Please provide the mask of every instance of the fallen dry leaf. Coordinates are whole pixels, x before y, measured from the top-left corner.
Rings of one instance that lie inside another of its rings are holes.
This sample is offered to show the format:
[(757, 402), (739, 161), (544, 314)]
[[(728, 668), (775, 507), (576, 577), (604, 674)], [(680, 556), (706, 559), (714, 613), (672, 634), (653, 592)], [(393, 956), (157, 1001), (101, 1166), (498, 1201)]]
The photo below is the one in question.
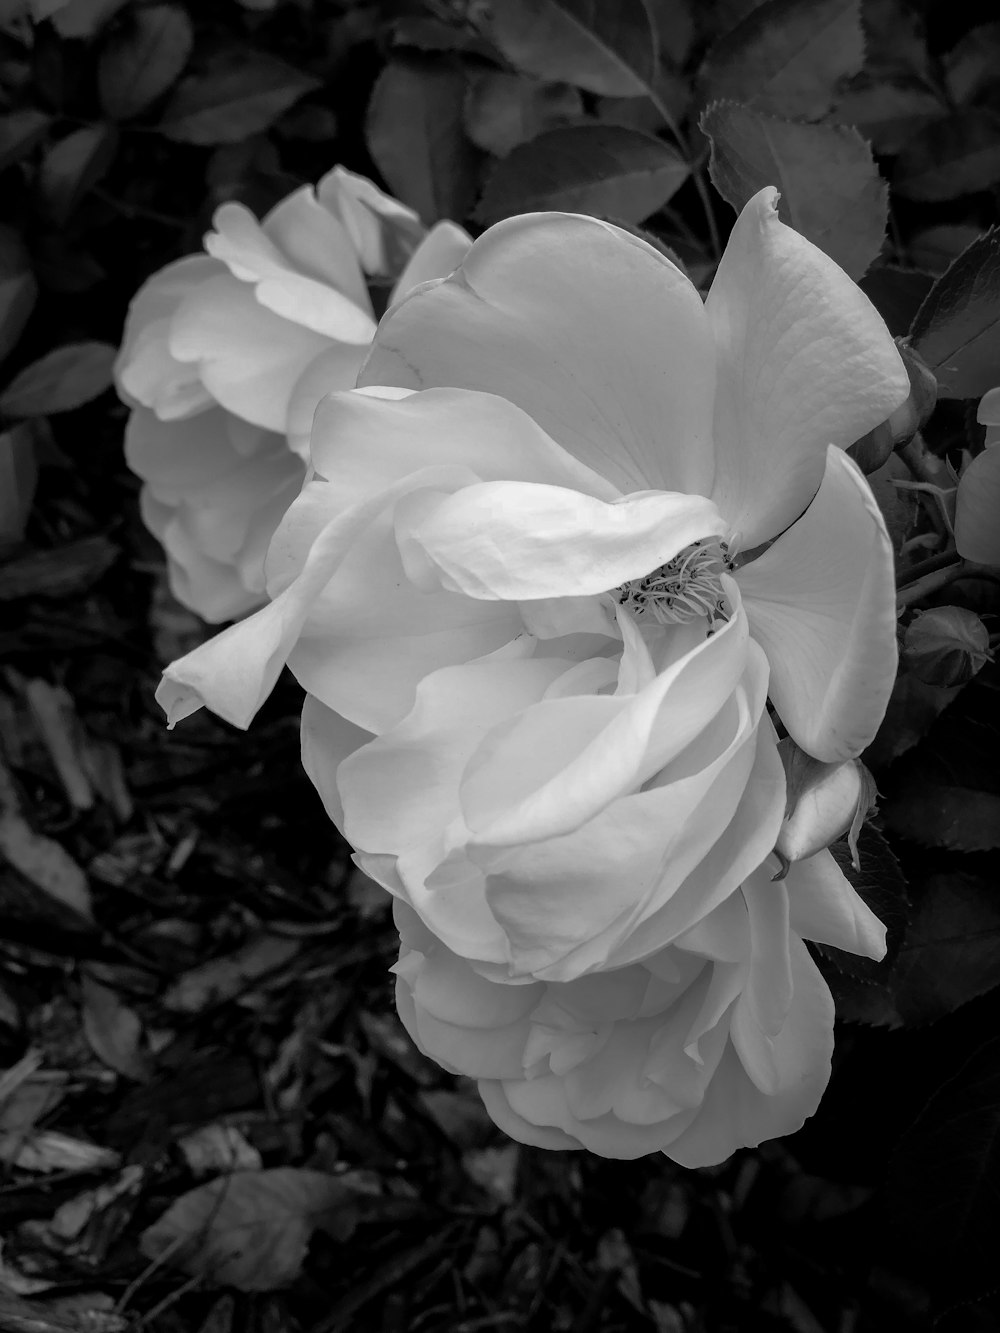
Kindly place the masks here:
[(140, 1238), (140, 1249), (150, 1259), (164, 1258), (167, 1263), (218, 1286), (231, 1286), (244, 1291), (267, 1291), (287, 1285), (298, 1276), (313, 1232), (321, 1225), (343, 1239), (352, 1231), (355, 1219), (351, 1191), (339, 1178), (318, 1172), (287, 1167), (263, 1171), (242, 1171), (218, 1178), (183, 1195)]
[(90, 892), (85, 874), (60, 844), (45, 836), (34, 832), (20, 813), (15, 786), (7, 768), (0, 759), (0, 855), (35, 886), (88, 921), (92, 919)]
[(143, 1027), (141, 1020), (134, 1010), (124, 1003), (116, 991), (102, 984), (86, 972), (81, 977), (83, 1005), (83, 1030), (94, 1052), (105, 1065), (126, 1077), (139, 1082), (148, 1082), (153, 1074), (152, 1066), (144, 1051), (140, 1049)]
[(164, 998), (165, 1007), (175, 1012), (197, 1013), (210, 1004), (229, 1000), (245, 989), (250, 982), (278, 969), (288, 962), (299, 949), (298, 941), (270, 936), (260, 936), (235, 953), (212, 960), (183, 974), (168, 990)]

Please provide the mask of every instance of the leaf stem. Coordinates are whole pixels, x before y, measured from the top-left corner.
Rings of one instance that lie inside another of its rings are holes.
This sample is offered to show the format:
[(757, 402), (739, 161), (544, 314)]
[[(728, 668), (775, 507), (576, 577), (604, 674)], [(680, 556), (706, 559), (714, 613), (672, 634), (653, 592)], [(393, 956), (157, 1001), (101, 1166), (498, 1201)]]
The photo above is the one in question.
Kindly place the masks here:
[(712, 206), (712, 202), (701, 170), (701, 166), (692, 164), (692, 173), (695, 186), (701, 201), (709, 232), (709, 237), (714, 259), (718, 262), (722, 256), (722, 246)]
[(721, 242), (709, 194), (702, 173), (703, 158), (696, 162), (691, 158), (691, 148), (661, 97), (650, 84), (643, 81), (647, 98), (659, 114), (690, 167), (694, 183), (704, 212), (714, 259), (718, 262), (721, 258), (722, 250)]
[(648, 100), (659, 114), (683, 155), (687, 157), (689, 149), (677, 123), (663, 100), (650, 83), (642, 80)]

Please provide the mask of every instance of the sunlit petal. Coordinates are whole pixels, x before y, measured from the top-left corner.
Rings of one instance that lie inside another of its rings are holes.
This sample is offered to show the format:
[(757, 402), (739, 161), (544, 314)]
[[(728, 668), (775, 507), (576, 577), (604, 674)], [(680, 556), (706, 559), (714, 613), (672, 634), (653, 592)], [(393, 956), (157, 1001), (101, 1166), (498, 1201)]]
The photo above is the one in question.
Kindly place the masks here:
[(744, 550), (776, 536), (803, 512), (822, 478), (826, 448), (830, 443), (844, 449), (886, 419), (909, 395), (908, 375), (884, 322), (858, 286), (824, 253), (777, 218), (777, 191), (769, 187), (750, 199), (737, 220), (705, 305), (717, 346), (718, 370), (714, 431), (717, 470), (712, 495), (740, 537)]
[(446, 385), (494, 392), (516, 403), (575, 456), (625, 491), (650, 487), (707, 494), (712, 480), (711, 418), (715, 376), (711, 334), (698, 292), (669, 260), (641, 240), (606, 223), (570, 214), (527, 214), (498, 223), (476, 241), (460, 268), (447, 281), (419, 289), (392, 307), (382, 322), (360, 383), (422, 388)]
[(857, 756), (871, 741), (884, 715), (896, 673), (895, 600), (892, 548), (881, 513), (862, 474), (841, 450), (829, 447), (823, 483), (807, 512), (760, 557), (737, 571), (736, 577), (743, 595), (753, 635), (767, 652), (771, 670), (770, 694), (785, 726), (800, 746), (815, 757), (830, 762)]

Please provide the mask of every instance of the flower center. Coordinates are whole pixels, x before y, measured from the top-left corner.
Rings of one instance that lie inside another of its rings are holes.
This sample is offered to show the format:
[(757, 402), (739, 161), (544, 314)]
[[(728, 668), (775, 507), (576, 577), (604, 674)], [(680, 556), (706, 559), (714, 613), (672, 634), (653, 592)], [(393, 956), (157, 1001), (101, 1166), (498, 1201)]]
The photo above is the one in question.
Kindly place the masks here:
[(613, 593), (618, 604), (628, 608), (638, 618), (648, 617), (663, 625), (688, 622), (700, 617), (707, 617), (711, 633), (717, 620), (728, 621), (728, 614), (721, 576), (735, 568), (728, 543), (715, 538), (704, 538), (686, 547), (671, 560), (640, 579), (632, 580), (616, 588)]

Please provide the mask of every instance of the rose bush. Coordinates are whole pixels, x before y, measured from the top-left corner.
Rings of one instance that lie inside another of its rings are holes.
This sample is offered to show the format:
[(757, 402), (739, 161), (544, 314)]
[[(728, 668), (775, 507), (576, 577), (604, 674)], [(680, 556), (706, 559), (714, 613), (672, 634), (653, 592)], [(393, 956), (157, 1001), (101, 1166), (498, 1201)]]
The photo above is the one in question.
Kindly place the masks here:
[[(906, 400), (910, 383), (888, 331), (859, 289), (822, 253), (782, 224), (770, 189), (753, 198), (737, 221), (706, 303), (666, 257), (630, 234), (590, 218), (556, 214), (523, 215), (490, 228), (449, 278), (419, 288), (384, 317), (355, 391), (334, 393), (317, 408), (310, 447), (314, 473), (278, 528), (266, 561), (270, 605), (168, 668), (158, 695), (172, 724), (202, 704), (245, 727), (286, 661), (309, 694), (303, 716), (304, 761), (332, 816), (353, 843), (366, 870), (395, 893), (409, 939), (402, 995), (413, 994), (412, 1028), (427, 1007), (410, 981), (426, 972), (457, 1014), (471, 986), (503, 1015), (529, 994), (575, 997), (574, 988), (648, 985), (658, 958), (745, 894), (771, 853), (786, 809), (784, 777), (766, 701), (803, 751), (829, 764), (856, 757), (880, 723), (896, 671), (895, 606), (891, 546), (869, 487), (843, 450)], [(557, 1126), (574, 1143), (622, 1143), (582, 1129), (590, 1111), (535, 1102), (535, 1060), (518, 1013), (480, 1026), (514, 1028), (521, 1073), (481, 1071), (499, 1123)], [(765, 961), (756, 971), (744, 940), (739, 985), (773, 1001), (764, 1035), (826, 1050), (832, 1018), (828, 996), (810, 978), (795, 987)], [(780, 1132), (814, 1106), (826, 1074), (789, 1062), (796, 1111), (786, 1113), (782, 1077), (757, 1074), (764, 1108), (726, 1141)], [(730, 1083), (708, 1075), (681, 1126), (658, 1104), (621, 1121), (658, 1124), (642, 1142), (664, 1148)], [(663, 992), (642, 1015), (690, 1044), (688, 1011)], [(629, 1063), (638, 1012), (630, 1001), (613, 1020), (606, 1060)], [(825, 869), (817, 894), (828, 915), (854, 899), (840, 871)], [(786, 924), (772, 936), (805, 976), (800, 934)], [(712, 1024), (721, 1061), (730, 1022), (721, 1009)], [(723, 960), (701, 949), (700, 987)], [(425, 1034), (417, 1039), (444, 1064), (448, 1053)], [(611, 1087), (606, 1063), (585, 1076)]]
[(276, 525), (303, 483), (313, 409), (327, 391), (353, 386), (376, 325), (365, 277), (397, 280), (391, 300), (427, 278), (444, 275), (459, 262), (469, 243), (464, 231), (444, 222), (425, 235), (417, 216), (364, 179), (337, 166), (314, 187), (303, 186), (258, 221), (242, 204), (228, 203), (217, 210), (202, 254), (169, 265), (146, 282), (131, 304), (115, 372), (119, 393), (132, 409), (126, 434), (126, 461), (142, 480), (141, 509), (144, 520), (166, 549), (171, 585), (179, 600), (212, 622), (235, 618), (265, 600), (263, 558)]
[(640, 963), (563, 983), (508, 984), (484, 976), (448, 947), (399, 901), (394, 912), (401, 936), (396, 992), (399, 1015), (417, 1046), (446, 1069), (476, 1078), (487, 1109), (496, 1123), (517, 1141), (554, 1149), (583, 1147), (610, 1158), (633, 1158), (658, 1150), (689, 1168), (720, 1163), (736, 1149), (796, 1130), (815, 1110), (829, 1077), (834, 1011), (829, 989), (803, 944), (803, 937), (875, 959), (884, 953), (884, 929), (840, 874), (828, 851), (793, 866), (786, 881), (774, 884), (765, 865), (693, 927)]

